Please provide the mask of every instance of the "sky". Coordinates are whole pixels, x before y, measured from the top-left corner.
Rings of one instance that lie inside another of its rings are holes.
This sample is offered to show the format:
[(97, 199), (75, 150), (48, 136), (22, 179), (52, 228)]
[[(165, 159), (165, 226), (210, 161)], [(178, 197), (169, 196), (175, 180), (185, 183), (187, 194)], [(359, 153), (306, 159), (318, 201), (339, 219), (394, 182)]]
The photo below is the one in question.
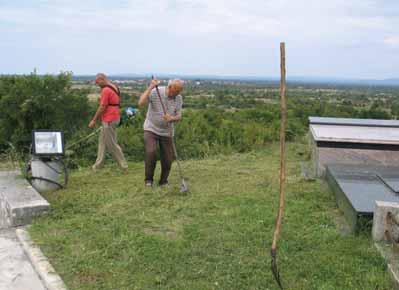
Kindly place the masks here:
[(0, 74), (29, 73), (36, 69), (38, 73), (58, 73), (62, 71), (71, 71), (75, 74), (94, 74), (101, 71), (110, 74), (122, 74), (126, 73), (145, 74), (209, 75), (275, 77), (279, 76), (279, 43), (286, 42), (287, 76), (296, 76), (371, 79), (399, 78), (399, 0), (272, 0), (161, 0), (157, 1), (135, 0), (96, 1), (92, 0), (0, 0)]

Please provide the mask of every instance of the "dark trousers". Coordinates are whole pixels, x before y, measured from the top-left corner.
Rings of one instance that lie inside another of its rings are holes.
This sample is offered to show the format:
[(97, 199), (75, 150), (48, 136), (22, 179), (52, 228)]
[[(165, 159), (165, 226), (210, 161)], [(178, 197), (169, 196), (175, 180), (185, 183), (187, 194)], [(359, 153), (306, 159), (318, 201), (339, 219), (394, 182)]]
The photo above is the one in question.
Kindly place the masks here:
[(154, 173), (156, 166), (156, 156), (157, 144), (159, 145), (160, 151), (161, 171), (161, 175), (160, 179), (159, 184), (165, 184), (168, 182), (168, 178), (174, 158), (172, 143), (171, 137), (161, 136), (149, 131), (144, 131), (145, 158), (145, 181), (149, 181), (153, 182)]

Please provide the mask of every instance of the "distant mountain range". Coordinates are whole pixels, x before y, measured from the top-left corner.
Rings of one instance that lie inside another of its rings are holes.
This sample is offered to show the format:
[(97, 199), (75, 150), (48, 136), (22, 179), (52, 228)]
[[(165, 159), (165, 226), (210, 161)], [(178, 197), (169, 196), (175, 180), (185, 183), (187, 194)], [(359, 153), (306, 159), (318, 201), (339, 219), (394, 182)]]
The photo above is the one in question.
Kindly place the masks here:
[(377, 80), (378, 79), (353, 79), (335, 78), (313, 77), (293, 77), (291, 78), (287, 78), (288, 81), (302, 83), (317, 83), (324, 84), (347, 85), (352, 85), (373, 86), (399, 86), (399, 78), (393, 78)]
[[(353, 85), (364, 86), (378, 86), (395, 87), (399, 86), (399, 78), (377, 79), (362, 79), (348, 78), (326, 77), (293, 76), (287, 76), (287, 82), (292, 84), (305, 85), (317, 84), (320, 85), (336, 85), (349, 86)], [(217, 75), (190, 75), (168, 74), (156, 74), (156, 78), (167, 79), (179, 78), (188, 80), (225, 81), (260, 82), (272, 84), (279, 82), (279, 77), (247, 76), (239, 76)], [(114, 80), (147, 79), (151, 78), (151, 74), (140, 74), (125, 73), (121, 74), (110, 74), (109, 77)], [(95, 75), (79, 75), (73, 75), (73, 79), (77, 81), (87, 81), (95, 79)], [(4, 77), (7, 74), (3, 74)]]
[[(336, 85), (349, 85), (372, 86), (399, 86), (399, 78), (393, 78), (377, 80), (378, 79), (361, 79), (347, 78), (325, 77), (316, 77), (296, 76), (288, 77), (286, 82), (302, 84), (313, 84)], [(167, 74), (156, 74), (156, 77), (164, 79), (179, 78), (193, 80), (208, 80), (231, 81), (258, 82), (268, 82), (270, 83), (279, 82), (279, 78), (273, 77), (247, 76), (232, 76), (224, 75), (226, 76), (210, 75), (189, 75)], [(130, 79), (135, 79), (150, 78), (152, 75), (138, 74), (115, 74), (110, 76), (110, 78), (123, 80)], [(95, 77), (87, 75), (83, 76), (75, 75), (75, 79), (92, 79)]]

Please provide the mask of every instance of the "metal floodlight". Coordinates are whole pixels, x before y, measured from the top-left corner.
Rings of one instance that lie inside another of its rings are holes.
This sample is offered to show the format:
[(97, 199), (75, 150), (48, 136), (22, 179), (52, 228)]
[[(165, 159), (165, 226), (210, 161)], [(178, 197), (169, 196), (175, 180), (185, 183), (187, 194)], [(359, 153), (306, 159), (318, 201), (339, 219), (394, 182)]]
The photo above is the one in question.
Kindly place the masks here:
[(60, 156), (64, 155), (64, 137), (62, 131), (42, 130), (32, 130), (32, 145), (33, 155), (40, 156)]

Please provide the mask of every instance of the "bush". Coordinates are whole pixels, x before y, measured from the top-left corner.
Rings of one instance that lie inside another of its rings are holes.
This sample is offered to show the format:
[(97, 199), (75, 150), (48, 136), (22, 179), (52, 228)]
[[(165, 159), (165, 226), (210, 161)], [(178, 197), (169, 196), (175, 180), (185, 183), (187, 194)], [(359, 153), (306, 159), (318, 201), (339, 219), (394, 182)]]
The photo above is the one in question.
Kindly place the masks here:
[(67, 139), (71, 138), (77, 130), (87, 123), (90, 112), (88, 102), (86, 97), (87, 93), (83, 91), (73, 90), (71, 87), (71, 74), (67, 73), (62, 73), (57, 76), (40, 76), (34, 73), (26, 76), (5, 76), (0, 78), (0, 151), (5, 150), (8, 141), (12, 143), (18, 151), (27, 151), (31, 142), (31, 133), (33, 129), (54, 129), (64, 131), (65, 137)]
[[(0, 154), (5, 152), (9, 146), (8, 141), (13, 144), (18, 152), (23, 152), (30, 145), (32, 129), (56, 129), (64, 131), (67, 147), (94, 131), (86, 127), (98, 104), (89, 105), (87, 98), (87, 91), (72, 89), (71, 73), (62, 73), (57, 76), (40, 76), (33, 74), (26, 76), (10, 76), (0, 77)], [(184, 110), (182, 121), (176, 125), (176, 141), (179, 154), (182, 159), (195, 158), (203, 158), (213, 154), (250, 151), (265, 146), (268, 142), (279, 141), (280, 119), (280, 107), (278, 103), (253, 103), (255, 96), (242, 95), (239, 91), (225, 89), (215, 92), (213, 98), (187, 98), (186, 106), (192, 107)], [(376, 102), (368, 109), (355, 109), (351, 102), (329, 103), (320, 99), (312, 100), (302, 96), (296, 96), (289, 99), (286, 137), (288, 142), (308, 132), (308, 116), (389, 118), (390, 114)], [(146, 113), (143, 109), (133, 122), (127, 123), (118, 128), (118, 139), (127, 159), (133, 161), (142, 161), (144, 156), (143, 132), (142, 128)], [(67, 163), (73, 167), (94, 163), (97, 152), (97, 136), (76, 145), (69, 152)], [(130, 95), (123, 95), (123, 104), (128, 103)]]

